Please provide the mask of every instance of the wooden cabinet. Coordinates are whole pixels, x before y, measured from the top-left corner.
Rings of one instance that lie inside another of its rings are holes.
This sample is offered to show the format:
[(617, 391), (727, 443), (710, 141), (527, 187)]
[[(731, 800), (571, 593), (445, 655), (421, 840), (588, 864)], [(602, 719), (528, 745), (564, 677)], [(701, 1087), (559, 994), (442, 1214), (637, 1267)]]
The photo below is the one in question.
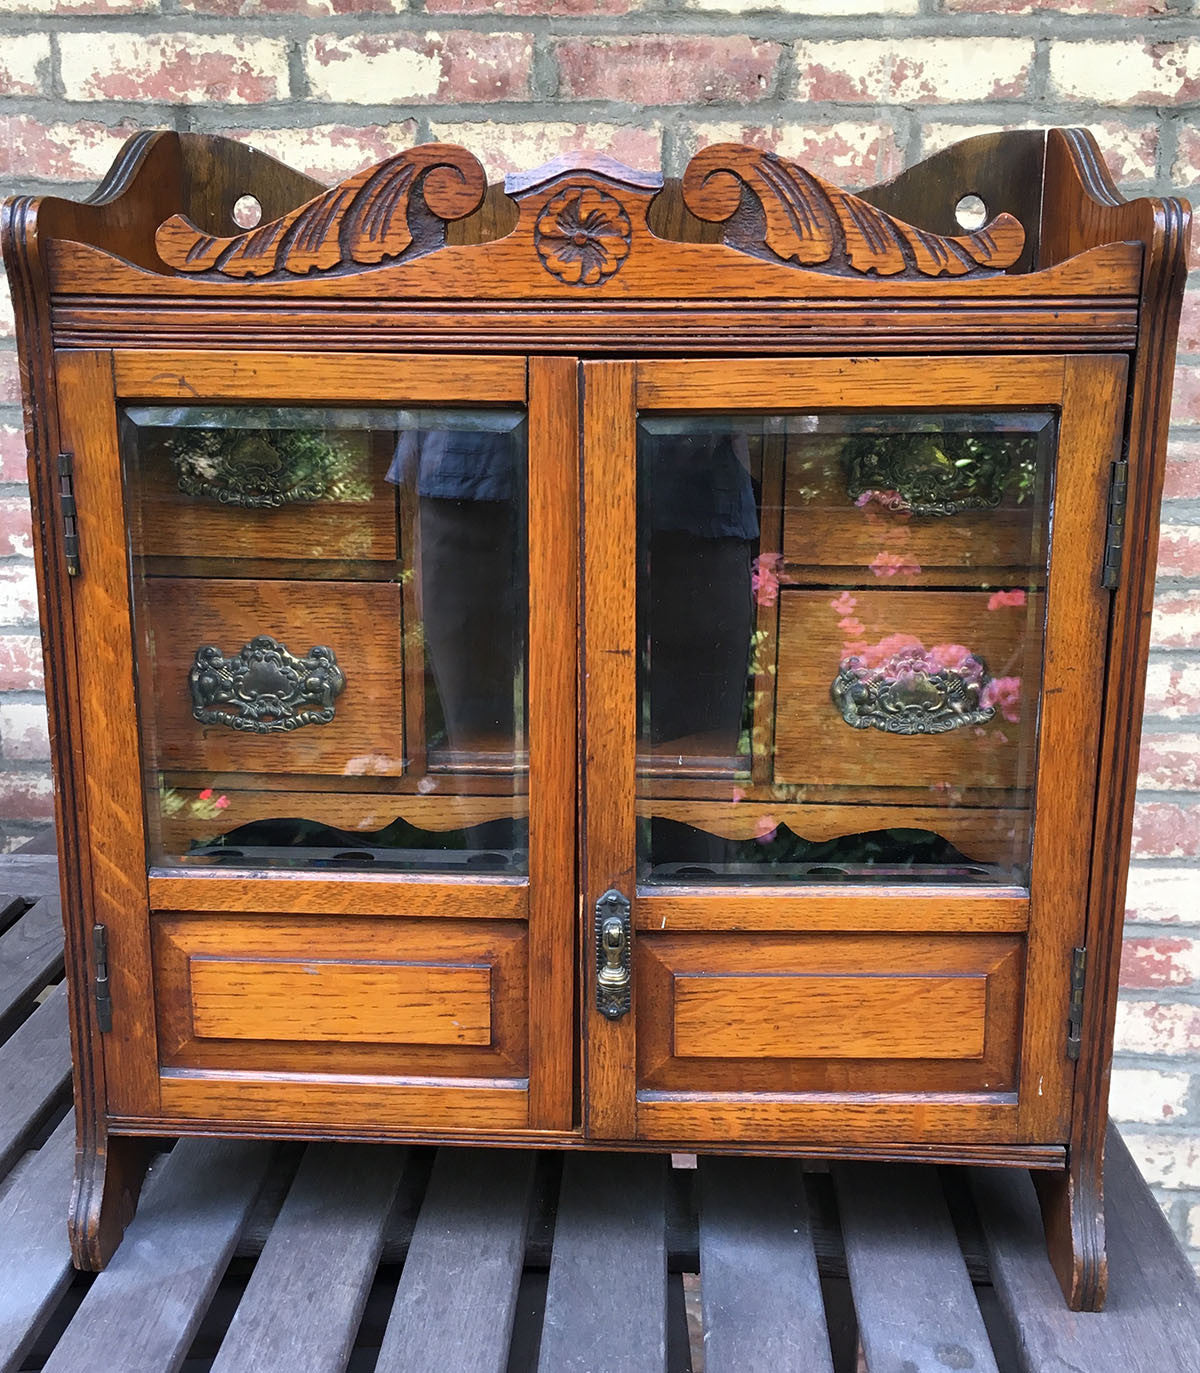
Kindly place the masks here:
[[(677, 184), (596, 158), (557, 163), (490, 189), (469, 152), (435, 145), (402, 152), (330, 191), (237, 144), (195, 135), (138, 136), (92, 202), (10, 201), (3, 240), (18, 312), (56, 756), (81, 1139), (72, 1241), (79, 1264), (103, 1265), (137, 1196), (144, 1136), (201, 1134), (545, 1143), (1022, 1164), (1040, 1170), (1051, 1255), (1073, 1305), (1103, 1300), (1101, 1145), (1166, 414), (1189, 212), (1179, 201), (1119, 200), (1086, 133), (1052, 130), (975, 138), (856, 198), (776, 156), (726, 144), (700, 153)], [(987, 202), (988, 224), (963, 230), (955, 206), (968, 191)], [(245, 194), (261, 203), (261, 227), (238, 230), (230, 207)]]

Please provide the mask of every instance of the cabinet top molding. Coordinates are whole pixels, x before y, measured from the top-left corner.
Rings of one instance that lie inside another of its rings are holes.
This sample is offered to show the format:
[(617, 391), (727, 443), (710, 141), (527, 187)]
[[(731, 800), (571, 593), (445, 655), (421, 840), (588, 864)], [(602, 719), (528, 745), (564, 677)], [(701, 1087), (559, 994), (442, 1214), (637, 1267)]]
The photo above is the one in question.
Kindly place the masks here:
[[(98, 191), (87, 201), (15, 198), (5, 206), (6, 240), (27, 239), (35, 223), (55, 292), (130, 295), (160, 293), (387, 297), (392, 291), (425, 298), (621, 300), (635, 299), (880, 297), (1044, 294), (1136, 295), (1146, 247), (1158, 222), (1187, 212), (1180, 202), (1121, 199), (1089, 134), (1081, 130), (1037, 130), (978, 136), (934, 155), (888, 183), (851, 195), (776, 153), (725, 143), (699, 151), (678, 181), (628, 169), (602, 155), (570, 155), (490, 188), (478, 159), (457, 145), (429, 144), (402, 151), (330, 188), (238, 142), (213, 136), (162, 132), (137, 135), (126, 144)], [(965, 232), (956, 217), (959, 201), (977, 195), (986, 207), (986, 223)], [(259, 203), (260, 223), (240, 229), (233, 208), (247, 195)], [(1098, 248), (1109, 250), (1063, 270), (1065, 264)]]

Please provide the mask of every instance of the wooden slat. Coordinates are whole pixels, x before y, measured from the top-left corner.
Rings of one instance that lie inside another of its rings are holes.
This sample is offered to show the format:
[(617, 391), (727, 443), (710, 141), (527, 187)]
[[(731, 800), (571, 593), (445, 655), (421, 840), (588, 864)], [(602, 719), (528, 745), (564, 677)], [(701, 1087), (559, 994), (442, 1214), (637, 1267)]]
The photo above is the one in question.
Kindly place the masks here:
[[(20, 1011), (45, 985), (57, 976), (63, 965), (63, 929), (60, 903), (56, 898), (48, 897), (38, 901), (0, 937), (0, 1028), (16, 1012)], [(9, 889), (10, 883), (6, 872), (4, 886)]]
[(507, 1366), (531, 1206), (535, 1156), (529, 1152), (443, 1149), (439, 1151), (427, 1194), (416, 1224), (378, 1358), (375, 1373), (441, 1373), (452, 1368), (458, 1373), (503, 1373)]
[(349, 1358), (382, 1249), (384, 1229), (409, 1151), (385, 1146), (310, 1145), (212, 1366), (212, 1373), (341, 1373)]
[(74, 1159), (75, 1121), (70, 1112), (24, 1169), (0, 1202), (0, 1373), (12, 1373), (21, 1366), (22, 1360), (71, 1281), (73, 1272), (66, 1223)]
[(540, 1373), (664, 1373), (666, 1352), (665, 1160), (658, 1157), (596, 1154), (566, 1159), (552, 1256), (539, 1363)]
[(944, 1373), (947, 1368), (971, 1369), (975, 1373), (997, 1373), (997, 1366), (937, 1174), (932, 1168), (910, 1166), (842, 1165), (835, 1169), (834, 1176), (860, 1337), (871, 1373)]
[(264, 1176), (272, 1150), (265, 1144), (186, 1140), (179, 1143), (144, 1193), (137, 1214), (105, 1271), (99, 1275), (44, 1366), (44, 1373), (78, 1373), (83, 1368), (123, 1373), (170, 1373), (179, 1367), (234, 1250), (243, 1223)]
[(1109, 1126), (1105, 1188), (1109, 1279), (1106, 1308), (1100, 1313), (1072, 1313), (1067, 1307), (1045, 1251), (1041, 1218), (1033, 1186), (1027, 1174), (1005, 1170), (972, 1170), (971, 1184), (987, 1244), (995, 1289), (1014, 1329), (1023, 1373), (1152, 1373), (1200, 1368), (1200, 1287), (1167, 1222), (1114, 1128)]
[(700, 1264), (706, 1373), (761, 1373), (781, 1369), (803, 1369), (807, 1373), (832, 1373), (833, 1366), (802, 1173), (794, 1160), (705, 1158), (700, 1160)]
[(50, 829), (38, 839), (51, 845), (49, 850), (35, 849), (33, 840), (18, 853), (4, 855), (3, 868), (2, 891), (30, 899), (58, 895), (60, 891), (58, 860), (54, 848), (55, 835)]
[(30, 1133), (45, 1117), (48, 1109), (66, 1088), (71, 1069), (68, 1036), (66, 984), (60, 984), (0, 1048), (0, 1176), (8, 1170)]

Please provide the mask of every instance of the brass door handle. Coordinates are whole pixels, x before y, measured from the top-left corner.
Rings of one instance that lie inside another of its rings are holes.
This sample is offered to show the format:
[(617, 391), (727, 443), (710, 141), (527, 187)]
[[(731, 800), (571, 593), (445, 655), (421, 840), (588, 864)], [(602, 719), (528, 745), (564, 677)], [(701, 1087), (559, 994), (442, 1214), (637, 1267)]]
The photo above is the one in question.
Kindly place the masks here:
[(595, 909), (596, 975), (596, 1007), (599, 1013), (612, 1020), (620, 1019), (629, 1012), (631, 1004), (631, 925), (629, 900), (614, 889), (609, 889), (597, 900)]
[(855, 655), (844, 659), (831, 688), (831, 698), (846, 723), (857, 729), (873, 729), (901, 735), (936, 734), (985, 723), (995, 716), (994, 689), (984, 661), (972, 653), (953, 663), (941, 662), (914, 640), (881, 663)]

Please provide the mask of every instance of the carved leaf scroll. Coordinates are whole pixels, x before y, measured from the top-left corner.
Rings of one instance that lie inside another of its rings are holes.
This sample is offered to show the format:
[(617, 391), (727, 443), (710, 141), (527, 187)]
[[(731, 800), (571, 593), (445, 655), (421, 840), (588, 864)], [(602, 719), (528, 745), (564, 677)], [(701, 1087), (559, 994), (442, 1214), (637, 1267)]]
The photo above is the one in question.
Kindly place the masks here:
[[(429, 144), (405, 151), (361, 172), (281, 218), (243, 233), (221, 238), (204, 233), (182, 215), (174, 215), (157, 229), (156, 248), (165, 263), (182, 272), (235, 278), (262, 277), (274, 273), (297, 275), (368, 266), (441, 246), (443, 225), (426, 226), (426, 242), (413, 235), (413, 215), (444, 221), (462, 218), (480, 206), (487, 183), (481, 164), (469, 151), (455, 145)], [(413, 199), (419, 190), (421, 205)]]
[(718, 144), (703, 150), (691, 160), (681, 186), (687, 207), (700, 219), (726, 223), (724, 242), (757, 257), (775, 257), (805, 268), (845, 275), (853, 272), (893, 277), (988, 276), (1017, 262), (1026, 238), (1020, 221), (1004, 212), (979, 230), (959, 236), (941, 236), (910, 226), (775, 154), (735, 144)]

